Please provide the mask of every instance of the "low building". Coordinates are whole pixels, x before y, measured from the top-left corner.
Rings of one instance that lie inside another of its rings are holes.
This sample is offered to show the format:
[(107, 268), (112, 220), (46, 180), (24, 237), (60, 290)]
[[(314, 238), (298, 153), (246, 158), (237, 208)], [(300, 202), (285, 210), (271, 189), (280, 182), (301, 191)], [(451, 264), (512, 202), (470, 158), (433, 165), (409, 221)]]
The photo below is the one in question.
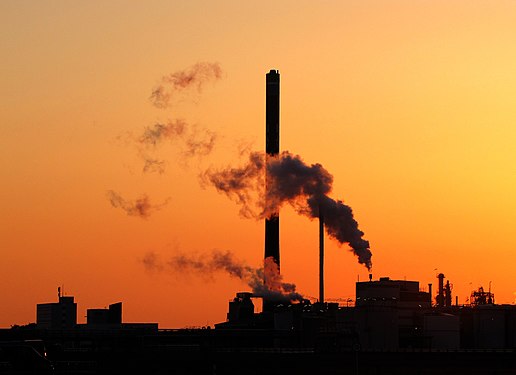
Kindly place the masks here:
[(122, 304), (123, 303), (119, 302), (114, 304), (109, 305), (109, 309), (87, 309), (87, 325), (90, 326), (94, 325), (99, 326), (118, 326), (122, 324)]

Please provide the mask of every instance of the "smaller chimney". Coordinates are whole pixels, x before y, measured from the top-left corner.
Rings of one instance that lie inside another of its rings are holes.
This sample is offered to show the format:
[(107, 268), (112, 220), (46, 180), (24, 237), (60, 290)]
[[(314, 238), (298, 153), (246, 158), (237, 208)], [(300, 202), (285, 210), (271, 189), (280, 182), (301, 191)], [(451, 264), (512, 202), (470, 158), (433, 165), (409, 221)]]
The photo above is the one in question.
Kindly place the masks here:
[(324, 218), (320, 209), (319, 211), (319, 248), (320, 252), (319, 277), (319, 302), (324, 304)]
[(451, 286), (449, 281), (448, 279), (445, 288), (445, 301), (444, 306), (448, 306), (447, 307), (452, 305), (452, 299)]
[(436, 300), (436, 305), (439, 307), (444, 307), (445, 305), (444, 286), (444, 280), (445, 276), (443, 273), (439, 273), (437, 277), (439, 281), (438, 286), (438, 294)]
[(431, 307), (433, 304), (432, 289), (432, 283), (429, 283), (428, 286), (429, 290), (428, 288), (430, 301)]

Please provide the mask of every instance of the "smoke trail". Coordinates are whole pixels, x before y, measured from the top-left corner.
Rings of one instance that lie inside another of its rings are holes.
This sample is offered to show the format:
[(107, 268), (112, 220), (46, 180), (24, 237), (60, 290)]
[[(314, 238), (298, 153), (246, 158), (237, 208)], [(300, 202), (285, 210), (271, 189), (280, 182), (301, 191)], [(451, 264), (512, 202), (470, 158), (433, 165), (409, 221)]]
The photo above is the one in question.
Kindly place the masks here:
[(142, 260), (142, 261), (144, 265), (147, 270), (152, 272), (155, 271), (161, 271), (163, 270), (163, 266), (160, 260), (158, 255), (154, 252), (150, 252), (146, 253)]
[(234, 200), (241, 206), (240, 211), (240, 215), (247, 218), (257, 217), (261, 216), (256, 211), (262, 211), (264, 207), (263, 199), (259, 199), (264, 195), (264, 184), (265, 180), (264, 175), (265, 160), (263, 154), (258, 152), (253, 152), (249, 154), (249, 160), (247, 164), (242, 167), (235, 168), (229, 167), (223, 170), (218, 170), (209, 169), (199, 176), (203, 186), (212, 185), (219, 191), (227, 195), (230, 199)]
[(348, 243), (354, 253), (358, 258), (359, 263), (365, 265), (369, 271), (372, 269), (372, 255), (369, 242), (362, 238), (364, 234), (358, 227), (358, 222), (354, 219), (352, 209), (341, 201), (332, 199), (324, 195), (322, 196), (313, 196), (306, 200), (310, 209), (309, 214), (311, 218), (317, 218), (321, 210), (324, 217), (324, 223), (327, 234), (331, 237), (335, 239), (340, 243)]
[[(333, 177), (321, 164), (306, 165), (300, 156), (284, 152), (277, 156), (266, 156), (262, 153), (252, 152), (245, 166), (238, 168), (229, 168), (219, 171), (208, 170), (202, 177), (203, 181), (212, 185), (220, 192), (225, 194), (242, 206), (241, 212), (247, 217), (264, 218), (278, 211), (282, 205), (288, 203), (299, 213), (312, 219), (318, 218), (320, 209), (324, 216), (327, 234), (337, 240), (339, 244), (347, 243), (358, 258), (359, 263), (363, 264), (370, 270), (372, 266), (371, 258), (372, 254), (369, 248), (369, 242), (362, 238), (364, 233), (358, 229), (358, 224), (353, 216), (352, 209), (341, 201), (332, 199), (327, 195), (332, 191)], [(267, 189), (265, 189), (263, 178), (265, 174)]]
[(152, 126), (145, 127), (143, 134), (139, 138), (139, 143), (146, 145), (151, 145), (155, 146), (166, 138), (171, 140), (180, 138), (184, 135), (185, 131), (188, 126), (184, 120), (179, 119), (174, 121), (170, 121), (167, 123), (157, 123)]
[(197, 156), (206, 156), (210, 154), (214, 147), (217, 138), (217, 134), (213, 131), (206, 129), (201, 129), (193, 128), (188, 136), (185, 141), (185, 148), (183, 151), (183, 156), (187, 158)]
[(151, 213), (160, 209), (168, 203), (168, 198), (164, 203), (156, 205), (151, 204), (149, 197), (145, 194), (139, 198), (133, 201), (127, 200), (123, 198), (120, 194), (112, 190), (107, 191), (107, 196), (112, 206), (116, 208), (120, 208), (126, 212), (130, 216), (135, 216), (146, 219), (146, 218), (150, 217)]
[[(296, 284), (283, 282), (283, 278), (279, 271), (279, 267), (272, 256), (264, 259), (264, 264), (263, 273), (260, 268), (258, 271), (253, 274), (253, 278), (248, 283), (252, 289), (254, 295), (266, 298), (266, 299), (279, 301), (287, 299), (290, 301), (297, 301), (301, 302), (304, 298), (302, 295), (296, 292)], [(262, 282), (266, 279), (266, 283)]]
[(147, 157), (142, 155), (144, 159), (144, 163), (143, 172), (146, 173), (150, 173), (155, 172), (161, 174), (165, 173), (165, 164), (166, 164), (164, 160), (160, 160)]
[[(197, 256), (182, 254), (174, 255), (166, 264), (160, 263), (155, 253), (149, 253), (144, 257), (143, 262), (147, 270), (152, 271), (161, 271), (167, 266), (175, 272), (189, 273), (193, 273), (204, 276), (210, 276), (217, 272), (222, 271), (233, 277), (237, 278), (247, 283), (252, 290), (254, 295), (258, 297), (263, 297), (273, 300), (278, 300), (299, 301), (303, 300), (303, 296), (296, 292), (296, 284), (284, 283), (277, 266), (272, 257), (266, 258), (264, 264), (264, 268), (254, 268), (247, 265), (234, 257), (233, 253), (227, 251), (223, 252), (214, 250), (209, 255)], [(267, 281), (267, 285), (263, 284), (264, 276)]]
[(139, 153), (144, 162), (143, 173), (156, 172), (163, 174), (165, 170), (165, 161), (149, 156), (150, 151), (166, 140), (178, 144), (179, 156), (184, 163), (194, 157), (203, 157), (209, 155), (215, 146), (218, 135), (213, 131), (207, 129), (189, 125), (187, 122), (181, 119), (177, 119), (163, 123), (155, 123), (154, 125), (145, 127), (141, 135), (136, 138)]
[(189, 88), (194, 87), (200, 92), (203, 86), (206, 82), (219, 80), (222, 76), (222, 70), (219, 64), (217, 63), (200, 62), (185, 70), (180, 71), (163, 76), (158, 86), (155, 87), (151, 93), (150, 100), (155, 107), (160, 108), (169, 108), (170, 102), (174, 95)]

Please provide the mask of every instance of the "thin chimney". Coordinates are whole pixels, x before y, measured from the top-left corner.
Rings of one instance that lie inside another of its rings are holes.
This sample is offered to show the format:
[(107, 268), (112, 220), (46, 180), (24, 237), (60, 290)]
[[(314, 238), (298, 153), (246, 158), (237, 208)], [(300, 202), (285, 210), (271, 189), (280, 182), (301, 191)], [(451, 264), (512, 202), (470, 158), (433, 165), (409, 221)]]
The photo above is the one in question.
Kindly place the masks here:
[[(279, 110), (280, 78), (279, 71), (275, 70), (271, 70), (266, 76), (266, 151), (267, 157), (273, 157), (279, 155)], [(275, 212), (265, 220), (265, 258), (272, 256), (279, 269), (280, 264), (279, 241), (279, 212)]]
[(444, 307), (445, 305), (444, 285), (444, 281), (445, 275), (441, 273), (437, 275), (438, 281), (439, 279), (438, 286), (438, 294), (436, 300), (436, 305), (439, 307)]
[(323, 214), (321, 210), (319, 210), (319, 302), (324, 303), (324, 218)]
[[(266, 75), (266, 158), (278, 156), (279, 152), (279, 128), (280, 78), (279, 71), (275, 70), (271, 70)], [(280, 269), (279, 234), (279, 212), (275, 212), (265, 219), (265, 246), (264, 259), (271, 257), (277, 265), (278, 273)], [(273, 309), (274, 304), (271, 300), (264, 299), (263, 304), (263, 311), (269, 311)], [(268, 282), (265, 277), (264, 284), (268, 287)], [(266, 181), (266, 190), (267, 188), (267, 179)]]

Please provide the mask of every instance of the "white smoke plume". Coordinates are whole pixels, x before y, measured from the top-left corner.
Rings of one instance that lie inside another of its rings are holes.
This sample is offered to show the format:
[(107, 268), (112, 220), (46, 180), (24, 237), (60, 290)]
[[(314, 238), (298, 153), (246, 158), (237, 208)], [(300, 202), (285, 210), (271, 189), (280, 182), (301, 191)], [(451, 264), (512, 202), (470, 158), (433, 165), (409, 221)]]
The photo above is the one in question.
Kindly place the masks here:
[(326, 231), (329, 236), (337, 240), (339, 244), (348, 243), (359, 262), (371, 270), (372, 264), (369, 242), (362, 238), (364, 233), (358, 229), (358, 224), (354, 218), (352, 209), (341, 201), (332, 199), (327, 195), (332, 192), (333, 176), (320, 164), (307, 165), (300, 157), (285, 151), (277, 156), (272, 156), (257, 152), (251, 152), (247, 163), (243, 167), (218, 170), (208, 170), (200, 177), (204, 184), (211, 184), (218, 190), (237, 202), (241, 207), (241, 214), (246, 217), (265, 218), (279, 211), (282, 205), (289, 204), (299, 213), (313, 219), (318, 217), (321, 209), (324, 217)]
[(196, 88), (198, 92), (202, 91), (204, 84), (211, 81), (216, 81), (222, 78), (223, 71), (218, 63), (201, 62), (192, 66), (185, 70), (175, 72), (162, 77), (159, 84), (154, 88), (149, 99), (154, 106), (163, 109), (169, 107), (174, 96), (190, 88)]
[[(220, 251), (214, 250), (209, 255), (196, 256), (189, 254), (177, 254), (172, 257), (165, 263), (161, 262), (158, 256), (154, 253), (147, 253), (143, 259), (143, 263), (146, 269), (150, 271), (163, 271), (168, 268), (171, 271), (185, 273), (193, 273), (203, 277), (212, 276), (217, 272), (224, 272), (230, 276), (241, 280), (247, 283), (252, 290), (255, 296), (280, 301), (286, 300), (291, 301), (303, 301), (303, 296), (296, 292), (296, 285), (284, 282), (277, 265), (271, 257), (265, 259), (264, 268), (254, 268), (245, 264), (239, 260), (229, 251)], [(264, 285), (264, 279), (268, 281)]]

